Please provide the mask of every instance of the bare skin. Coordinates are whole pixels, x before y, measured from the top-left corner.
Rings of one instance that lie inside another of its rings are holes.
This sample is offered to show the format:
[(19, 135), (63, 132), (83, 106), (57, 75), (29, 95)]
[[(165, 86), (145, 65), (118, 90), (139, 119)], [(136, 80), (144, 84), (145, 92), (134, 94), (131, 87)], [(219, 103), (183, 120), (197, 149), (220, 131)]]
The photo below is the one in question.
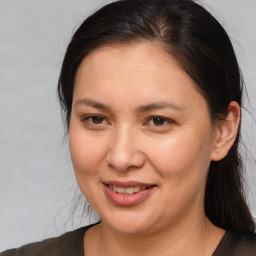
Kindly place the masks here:
[(208, 170), (211, 161), (217, 161), (226, 156), (235, 139), (240, 118), (240, 108), (236, 102), (231, 102), (228, 111), (228, 115), (225, 122), (216, 124), (212, 122), (207, 102), (192, 79), (182, 70), (176, 62), (159, 47), (150, 43), (143, 42), (132, 45), (103, 47), (89, 54), (83, 61), (78, 70), (75, 83), (69, 133), (70, 150), (76, 177), (80, 188), (85, 197), (101, 218), (101, 223), (88, 230), (84, 237), (85, 256), (110, 255), (131, 256), (135, 255), (174, 256), (196, 255), (211, 256), (225, 232), (212, 224), (204, 215), (204, 193)]
[(133, 235), (119, 234), (115, 232), (112, 233), (104, 230), (104, 224), (100, 224), (89, 229), (84, 236), (84, 254), (87, 256), (97, 256), (104, 255), (109, 256), (121, 254), (121, 255), (126, 256), (146, 255), (151, 256), (185, 256), (189, 255), (194, 256), (208, 256), (212, 255), (224, 235), (225, 231), (215, 226), (206, 218), (205, 221), (201, 221), (202, 231), (196, 223), (189, 229), (182, 231), (186, 233), (180, 236), (176, 232), (171, 232), (158, 234), (146, 235), (143, 234), (135, 236)]

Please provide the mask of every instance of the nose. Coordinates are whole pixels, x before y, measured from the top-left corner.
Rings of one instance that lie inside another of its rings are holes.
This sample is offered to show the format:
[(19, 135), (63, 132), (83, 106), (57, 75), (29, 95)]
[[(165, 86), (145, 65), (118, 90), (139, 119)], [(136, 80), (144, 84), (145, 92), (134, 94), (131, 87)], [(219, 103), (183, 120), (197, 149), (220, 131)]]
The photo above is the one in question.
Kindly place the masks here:
[(125, 171), (133, 169), (139, 169), (144, 165), (145, 161), (145, 157), (139, 146), (139, 135), (129, 126), (124, 126), (115, 130), (112, 135), (107, 156), (107, 162), (110, 167), (118, 171)]

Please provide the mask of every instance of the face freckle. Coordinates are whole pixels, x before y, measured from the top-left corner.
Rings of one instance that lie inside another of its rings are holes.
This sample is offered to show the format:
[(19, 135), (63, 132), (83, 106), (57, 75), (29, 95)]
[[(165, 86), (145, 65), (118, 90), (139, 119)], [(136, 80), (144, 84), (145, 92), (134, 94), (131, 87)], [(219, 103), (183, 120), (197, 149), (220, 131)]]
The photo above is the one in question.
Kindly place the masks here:
[(176, 225), (178, 220), (192, 218), (196, 214), (203, 214), (203, 203), (206, 178), (214, 146), (214, 138), (215, 130), (210, 118), (206, 100), (198, 91), (197, 87), (190, 77), (177, 65), (176, 61), (155, 45), (145, 42), (125, 46), (115, 45), (101, 48), (90, 53), (82, 62), (77, 73), (74, 87), (73, 104), (70, 123), (69, 134), (70, 150), (75, 173), (78, 183), (83, 194), (102, 219), (102, 224), (106, 223), (115, 229), (124, 232), (132, 233), (157, 230), (169, 226)]

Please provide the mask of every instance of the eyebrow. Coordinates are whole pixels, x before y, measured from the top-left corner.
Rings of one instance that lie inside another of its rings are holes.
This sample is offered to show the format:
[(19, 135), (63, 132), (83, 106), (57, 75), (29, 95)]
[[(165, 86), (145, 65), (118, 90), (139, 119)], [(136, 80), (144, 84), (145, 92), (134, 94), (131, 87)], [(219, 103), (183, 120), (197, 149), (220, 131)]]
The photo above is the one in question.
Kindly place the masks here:
[[(177, 104), (164, 102), (154, 102), (148, 104), (139, 106), (135, 108), (135, 112), (149, 112), (155, 110), (163, 109), (166, 108), (170, 108), (179, 111), (183, 111), (186, 109), (184, 105)], [(110, 106), (97, 101), (86, 98), (82, 99), (81, 99), (75, 102), (75, 107), (81, 104), (93, 107), (94, 108), (100, 109), (108, 111), (112, 111), (112, 109)]]
[(184, 111), (186, 109), (184, 105), (178, 105), (173, 103), (161, 102), (154, 102), (149, 104), (140, 106), (137, 108), (136, 109), (137, 112), (147, 112), (160, 109), (169, 108), (179, 111)]
[(98, 102), (97, 101), (86, 98), (82, 99), (81, 99), (77, 101), (76, 101), (74, 106), (76, 107), (76, 106), (81, 104), (90, 106), (94, 108), (105, 110), (111, 111), (111, 107), (105, 104)]

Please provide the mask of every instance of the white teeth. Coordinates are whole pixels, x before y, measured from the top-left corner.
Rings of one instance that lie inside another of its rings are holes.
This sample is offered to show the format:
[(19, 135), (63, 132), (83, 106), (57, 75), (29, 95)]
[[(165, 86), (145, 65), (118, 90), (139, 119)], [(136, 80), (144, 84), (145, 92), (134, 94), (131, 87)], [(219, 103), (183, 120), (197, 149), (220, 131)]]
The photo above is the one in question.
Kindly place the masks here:
[(135, 192), (139, 192), (140, 191), (140, 187), (138, 186), (137, 185), (134, 189)]
[(130, 188), (125, 188), (124, 191), (125, 193), (130, 195), (133, 194), (134, 194), (135, 190), (135, 188), (133, 187), (128, 187)]
[(111, 189), (115, 192), (122, 194), (126, 194), (130, 195), (140, 191), (143, 190), (147, 189), (145, 188), (147, 187), (141, 187), (137, 186), (125, 188), (124, 187), (120, 187), (109, 185), (110, 190)]
[(113, 190), (116, 192), (118, 192), (118, 187), (117, 186), (113, 186)]
[(117, 187), (117, 192), (120, 193), (124, 193), (125, 189), (121, 187)]

